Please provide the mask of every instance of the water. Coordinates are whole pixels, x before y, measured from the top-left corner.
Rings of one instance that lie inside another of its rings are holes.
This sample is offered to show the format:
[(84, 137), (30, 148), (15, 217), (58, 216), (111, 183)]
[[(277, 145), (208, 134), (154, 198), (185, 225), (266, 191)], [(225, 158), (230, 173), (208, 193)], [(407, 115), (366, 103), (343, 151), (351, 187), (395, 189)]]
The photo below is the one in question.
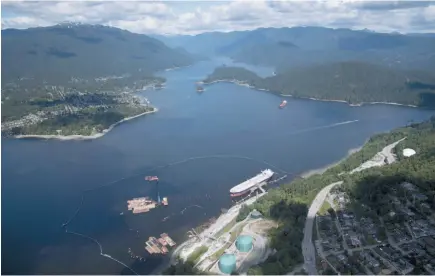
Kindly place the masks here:
[[(150, 273), (166, 259), (159, 257), (149, 257), (146, 263), (134, 262), (127, 251), (130, 246), (135, 254), (146, 256), (144, 243), (148, 236), (167, 232), (179, 243), (185, 239), (187, 230), (219, 214), (220, 209), (231, 204), (228, 194), (228, 189), (265, 168), (271, 168), (281, 174), (285, 171), (293, 175), (324, 166), (343, 158), (350, 149), (360, 146), (371, 135), (401, 126), (412, 120), (421, 121), (430, 117), (434, 112), (406, 107), (379, 105), (352, 107), (341, 103), (288, 99), (287, 108), (280, 110), (278, 106), (282, 99), (278, 96), (227, 83), (221, 83), (206, 87), (206, 91), (200, 95), (195, 92), (195, 81), (201, 80), (217, 66), (228, 61), (204, 61), (190, 67), (162, 73), (168, 80), (166, 88), (159, 91), (146, 91), (141, 93), (159, 108), (159, 112), (122, 124), (100, 139), (85, 141), (2, 140), (2, 273), (27, 274), (133, 274), (133, 272), (111, 259), (101, 256), (99, 246), (91, 240), (77, 235), (65, 233), (61, 227), (76, 211), (84, 194), (84, 200), (80, 210), (68, 226), (68, 230), (96, 239), (101, 245), (104, 252), (129, 266), (138, 273)], [(154, 210), (147, 214), (133, 215), (126, 211), (126, 200), (138, 196), (156, 196), (155, 184), (148, 184), (142, 179), (147, 174), (160, 176), (160, 194), (169, 198), (169, 207)], [(269, 68), (253, 68), (263, 75), (270, 75), (274, 71)], [(176, 163), (150, 172), (151, 168)], [(164, 223), (161, 219), (170, 216)], [(92, 190), (83, 194), (83, 190)]]

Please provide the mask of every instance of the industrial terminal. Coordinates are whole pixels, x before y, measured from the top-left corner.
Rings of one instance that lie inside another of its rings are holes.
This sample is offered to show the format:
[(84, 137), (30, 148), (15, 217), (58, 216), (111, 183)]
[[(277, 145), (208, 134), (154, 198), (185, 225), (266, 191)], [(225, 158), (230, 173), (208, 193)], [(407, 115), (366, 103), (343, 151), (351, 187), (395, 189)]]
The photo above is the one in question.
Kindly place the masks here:
[[(216, 275), (230, 274), (234, 272), (242, 274), (247, 272), (249, 268), (265, 261), (274, 250), (268, 247), (268, 239), (267, 232), (272, 228), (277, 227), (276, 223), (266, 219), (256, 210), (252, 211), (243, 221), (236, 222), (235, 217), (240, 209), (240, 204), (238, 204), (219, 217), (216, 222), (203, 232), (199, 234), (193, 231), (196, 235), (189, 240), (178, 247), (174, 253), (175, 258), (179, 258), (182, 260), (192, 259), (192, 256), (197, 256), (197, 252), (203, 252), (194, 261), (196, 268), (202, 271)], [(248, 205), (253, 203), (256, 198), (251, 198), (243, 203)]]
[[(171, 259), (171, 264), (175, 264), (179, 261), (192, 261), (196, 269), (208, 273), (216, 275), (220, 275), (230, 274), (234, 272), (241, 274), (246, 274), (249, 268), (263, 262), (273, 253), (273, 249), (268, 246), (269, 242), (267, 233), (272, 228), (277, 228), (277, 223), (264, 218), (262, 214), (254, 209), (243, 221), (237, 221), (237, 217), (242, 206), (252, 204), (258, 199), (267, 194), (263, 187), (269, 184), (283, 179), (287, 176), (285, 175), (272, 181), (272, 178), (275, 174), (271, 169), (265, 169), (255, 176), (237, 185), (230, 189), (230, 196), (236, 204), (229, 209), (222, 212), (220, 216), (204, 230), (198, 234), (193, 228), (190, 232), (189, 240), (188, 240), (176, 248)], [(233, 199), (244, 197), (245, 198), (238, 200)]]

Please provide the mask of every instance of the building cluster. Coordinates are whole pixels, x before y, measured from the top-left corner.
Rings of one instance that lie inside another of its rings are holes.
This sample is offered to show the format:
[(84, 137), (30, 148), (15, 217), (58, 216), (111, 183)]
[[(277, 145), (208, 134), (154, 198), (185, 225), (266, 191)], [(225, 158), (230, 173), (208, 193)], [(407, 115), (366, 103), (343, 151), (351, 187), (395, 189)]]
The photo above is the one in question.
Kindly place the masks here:
[[(7, 132), (16, 128), (20, 128), (37, 124), (48, 119), (54, 118), (58, 116), (62, 116), (70, 114), (76, 114), (86, 108), (92, 108), (92, 110), (104, 110), (121, 105), (135, 107), (148, 106), (150, 105), (149, 101), (127, 92), (123, 93), (104, 92), (102, 93), (88, 94), (75, 91), (70, 91), (61, 87), (51, 86), (47, 86), (45, 90), (54, 92), (46, 94), (50, 96), (47, 102), (47, 106), (41, 105), (38, 111), (25, 115), (19, 119), (2, 122), (1, 128), (2, 132)], [(56, 102), (56, 105), (52, 105), (51, 102)], [(56, 98), (52, 95), (57, 95)]]
[(319, 272), (323, 273), (358, 274), (380, 274), (384, 275), (395, 274), (435, 274), (435, 222), (431, 207), (427, 197), (414, 185), (410, 183), (403, 183), (386, 195), (391, 203), (387, 207), (391, 209), (385, 214), (370, 215), (370, 208), (360, 203), (358, 208), (367, 209), (363, 212), (357, 211), (346, 193), (334, 191), (327, 198), (332, 208), (327, 212), (317, 215), (315, 226), (318, 234), (314, 237), (318, 260)]

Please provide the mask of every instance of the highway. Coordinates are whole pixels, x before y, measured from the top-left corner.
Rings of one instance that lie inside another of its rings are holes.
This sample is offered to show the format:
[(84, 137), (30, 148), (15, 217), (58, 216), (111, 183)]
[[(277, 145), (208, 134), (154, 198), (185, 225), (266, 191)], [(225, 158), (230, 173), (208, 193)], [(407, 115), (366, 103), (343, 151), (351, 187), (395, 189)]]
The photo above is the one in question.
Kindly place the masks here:
[(304, 238), (302, 242), (302, 251), (304, 258), (304, 268), (306, 272), (310, 275), (317, 275), (316, 262), (316, 252), (312, 241), (314, 221), (317, 213), (323, 204), (324, 201), (329, 192), (334, 186), (339, 185), (343, 183), (343, 181), (339, 181), (331, 184), (325, 187), (317, 194), (310, 207), (308, 211), (307, 217), (305, 222), (304, 233)]

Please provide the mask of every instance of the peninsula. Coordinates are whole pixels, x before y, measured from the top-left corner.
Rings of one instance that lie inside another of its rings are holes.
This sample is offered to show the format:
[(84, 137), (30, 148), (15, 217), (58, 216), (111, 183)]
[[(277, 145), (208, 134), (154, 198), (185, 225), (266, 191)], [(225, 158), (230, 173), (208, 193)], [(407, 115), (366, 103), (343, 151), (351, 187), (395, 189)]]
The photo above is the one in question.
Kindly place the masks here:
[(208, 84), (221, 81), (231, 82), (260, 90), (265, 90), (285, 96), (330, 101), (343, 101), (355, 106), (365, 103), (385, 103), (434, 108), (435, 104), (435, 75), (423, 72), (405, 71), (399, 71), (377, 65), (360, 62), (341, 62), (314, 66), (280, 72), (274, 76), (263, 78), (248, 70), (240, 67), (219, 67), (202, 82)]
[(76, 23), (64, 23), (53, 26), (20, 30), (16, 29), (2, 30), (2, 65), (9, 69), (2, 73), (1, 93), (2, 103), (2, 136), (16, 137), (20, 138), (93, 139), (100, 137), (122, 122), (158, 111), (145, 98), (137, 96), (135, 92), (151, 88), (160, 89), (164, 87), (165, 79), (155, 75), (156, 72), (190, 65), (196, 60), (186, 52), (168, 47), (160, 41), (150, 37), (107, 26)]

